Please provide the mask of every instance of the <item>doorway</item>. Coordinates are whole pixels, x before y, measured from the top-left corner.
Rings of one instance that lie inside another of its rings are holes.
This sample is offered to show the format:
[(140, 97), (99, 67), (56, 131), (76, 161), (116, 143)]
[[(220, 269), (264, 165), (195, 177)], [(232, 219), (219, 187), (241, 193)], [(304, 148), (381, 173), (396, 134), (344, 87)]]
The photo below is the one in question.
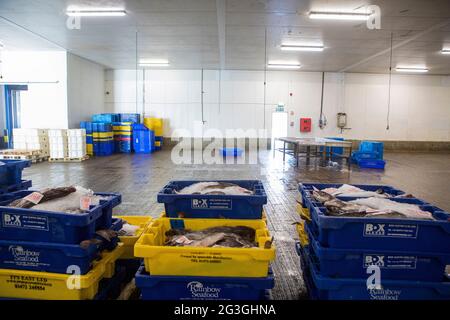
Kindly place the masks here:
[(7, 148), (12, 149), (13, 147), (13, 128), (21, 128), (21, 104), (20, 95), (22, 91), (28, 91), (28, 85), (4, 85), (5, 105), (5, 109), (4, 130), (6, 146)]

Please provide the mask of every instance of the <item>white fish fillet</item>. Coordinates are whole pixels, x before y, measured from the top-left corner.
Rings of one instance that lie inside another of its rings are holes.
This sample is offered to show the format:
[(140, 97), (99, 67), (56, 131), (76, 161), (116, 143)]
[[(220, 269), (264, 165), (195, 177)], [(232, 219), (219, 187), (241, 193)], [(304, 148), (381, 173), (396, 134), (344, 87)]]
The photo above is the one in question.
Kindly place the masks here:
[(219, 193), (229, 195), (246, 195), (254, 193), (249, 190), (236, 185), (234, 186), (229, 186), (224, 188), (220, 187), (220, 182), (199, 182), (186, 187), (177, 192), (179, 194), (208, 194)]
[(367, 198), (350, 201), (352, 203), (365, 206), (382, 211), (388, 211), (397, 212), (402, 214), (409, 218), (414, 219), (421, 219), (434, 220), (434, 219), (431, 213), (426, 211), (421, 210), (418, 205), (403, 203), (396, 202), (386, 199), (371, 197), (372, 198)]
[(345, 184), (344, 183), (341, 187), (337, 188), (326, 188), (322, 190), (321, 190), (334, 196), (351, 197), (360, 197), (362, 198), (369, 197), (385, 198), (389, 197), (385, 194), (381, 194), (373, 191), (367, 191), (357, 187), (351, 185)]

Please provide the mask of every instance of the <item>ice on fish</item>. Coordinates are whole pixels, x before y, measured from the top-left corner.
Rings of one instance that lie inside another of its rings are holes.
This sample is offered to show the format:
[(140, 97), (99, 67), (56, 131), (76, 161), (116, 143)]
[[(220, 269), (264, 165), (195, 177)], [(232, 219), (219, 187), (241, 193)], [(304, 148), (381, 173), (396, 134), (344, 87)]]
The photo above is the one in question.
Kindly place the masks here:
[(42, 196), (41, 200), (36, 204), (28, 200), (27, 197), (13, 201), (9, 205), (10, 207), (14, 207), (46, 211), (53, 211), (77, 214), (87, 212), (81, 208), (81, 198), (89, 198), (90, 205), (97, 206), (101, 200), (107, 199), (107, 197), (94, 195), (94, 191), (78, 186), (74, 187), (65, 187), (46, 189), (39, 192)]
[(126, 223), (124, 223), (121, 230), (119, 230), (119, 235), (122, 236), (135, 236), (137, 231), (140, 227), (138, 226), (133, 225)]
[(204, 194), (208, 195), (212, 194), (223, 195), (250, 195), (254, 192), (245, 188), (244, 188), (232, 183), (222, 182), (199, 182), (188, 186), (184, 188), (179, 191), (176, 191), (176, 193), (181, 194)]
[(419, 206), (413, 204), (401, 203), (386, 199), (372, 197), (372, 198), (357, 199), (349, 202), (359, 205), (365, 206), (382, 211), (395, 213), (403, 215), (408, 218), (415, 219), (420, 219), (435, 220), (430, 212), (421, 210)]

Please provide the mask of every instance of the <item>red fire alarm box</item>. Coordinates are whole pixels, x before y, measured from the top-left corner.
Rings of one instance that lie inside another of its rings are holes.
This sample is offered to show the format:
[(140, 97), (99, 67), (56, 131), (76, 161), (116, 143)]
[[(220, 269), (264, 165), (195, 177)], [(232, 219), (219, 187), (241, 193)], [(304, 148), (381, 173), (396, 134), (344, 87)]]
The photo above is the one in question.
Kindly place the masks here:
[(311, 132), (311, 122), (312, 124), (311, 118), (300, 118), (300, 132)]

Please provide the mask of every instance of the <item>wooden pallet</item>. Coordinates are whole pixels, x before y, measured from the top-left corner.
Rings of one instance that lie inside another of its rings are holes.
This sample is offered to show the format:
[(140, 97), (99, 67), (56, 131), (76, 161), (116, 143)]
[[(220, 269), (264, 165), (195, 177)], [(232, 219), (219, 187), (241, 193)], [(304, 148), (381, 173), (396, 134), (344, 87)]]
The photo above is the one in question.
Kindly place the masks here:
[(0, 155), (9, 156), (23, 156), (36, 157), (40, 157), (42, 154), (42, 150), (32, 150), (12, 149), (7, 149), (5, 150), (0, 150)]
[(34, 156), (16, 155), (0, 155), (0, 160), (27, 160), (33, 162), (31, 163), (36, 163), (40, 162), (45, 161), (48, 159), (48, 156)]
[(48, 161), (51, 162), (81, 162), (89, 159), (89, 156), (83, 156), (85, 157), (77, 158), (72, 158), (66, 157), (68, 158), (49, 158)]

